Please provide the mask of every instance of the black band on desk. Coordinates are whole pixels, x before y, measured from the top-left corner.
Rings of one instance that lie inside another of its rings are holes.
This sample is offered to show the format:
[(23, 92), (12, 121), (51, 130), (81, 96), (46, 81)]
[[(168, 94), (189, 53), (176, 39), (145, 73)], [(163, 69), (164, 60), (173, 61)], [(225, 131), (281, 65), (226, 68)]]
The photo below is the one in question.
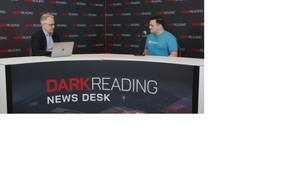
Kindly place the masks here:
[(199, 100), (199, 85), (200, 71), (199, 73), (200, 67), (198, 66), (194, 66), (193, 75), (193, 89), (192, 104), (192, 113), (198, 113), (198, 109), (199, 105), (198, 106)]
[(7, 65), (5, 66), (6, 78), (6, 87), (7, 103), (7, 113), (12, 113), (13, 111), (13, 105), (12, 100), (13, 102), (12, 95), (12, 88), (11, 73), (11, 65)]

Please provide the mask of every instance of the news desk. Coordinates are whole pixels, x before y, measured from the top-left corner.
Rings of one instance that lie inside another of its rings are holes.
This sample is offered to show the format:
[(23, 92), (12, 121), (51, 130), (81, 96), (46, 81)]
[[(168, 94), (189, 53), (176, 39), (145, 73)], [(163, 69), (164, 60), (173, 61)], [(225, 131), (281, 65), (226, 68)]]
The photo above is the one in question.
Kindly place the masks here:
[(67, 57), (52, 58), (43, 56), (6, 58), (0, 60), (0, 113), (103, 113), (120, 113), (124, 114), (163, 113), (177, 114), (188, 113), (204, 113), (204, 59), (163, 57), (153, 56), (138, 56), (118, 54), (80, 54)]

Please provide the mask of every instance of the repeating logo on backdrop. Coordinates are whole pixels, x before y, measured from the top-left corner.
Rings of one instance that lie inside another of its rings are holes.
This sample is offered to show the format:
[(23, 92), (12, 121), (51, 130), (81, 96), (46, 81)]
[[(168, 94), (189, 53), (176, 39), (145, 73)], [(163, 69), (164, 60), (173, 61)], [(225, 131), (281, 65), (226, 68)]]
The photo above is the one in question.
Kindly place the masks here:
[(200, 35), (181, 35), (180, 38), (183, 39), (202, 39), (202, 36)]
[(68, 27), (67, 24), (56, 24), (55, 27)]
[(140, 23), (129, 23), (124, 25), (127, 27), (139, 27), (140, 25)]
[(126, 47), (136, 48), (139, 48), (139, 45), (127, 44), (123, 45)]
[(117, 16), (131, 16), (131, 13), (117, 13)]
[(176, 11), (164, 11), (160, 12), (157, 12), (157, 15), (172, 15), (176, 14)]
[(71, 5), (86, 6), (86, 3), (84, 2), (71, 2)]
[(49, 4), (54, 4), (63, 5), (67, 5), (67, 2), (65, 1), (49, 1)]
[(27, 15), (34, 15), (34, 12), (32, 11), (12, 11), (12, 14)]
[(86, 14), (83, 14), (83, 16), (93, 17), (97, 17), (97, 14), (93, 14), (87, 13), (89, 14), (84, 13)]
[(86, 27), (86, 24), (71, 24), (71, 27)]
[(31, 39), (31, 36), (14, 36), (14, 38), (12, 39), (17, 40), (27, 40)]
[(99, 16), (104, 17), (111, 17), (115, 15), (111, 14), (102, 14)]
[(63, 38), (78, 38), (80, 36), (77, 34), (72, 34), (68, 35), (63, 35)]
[(103, 42), (102, 44), (90, 44), (90, 47), (103, 47), (104, 46)]
[(59, 15), (58, 14), (57, 12), (39, 12), (39, 15), (49, 14), (55, 16)]
[(121, 44), (109, 43), (108, 42), (108, 46), (119, 47), (123, 46)]
[(0, 23), (0, 27), (20, 27), (20, 24), (18, 23), (5, 23), (7, 24), (3, 23)]
[(16, 49), (0, 49), (0, 53), (13, 53), (19, 52), (23, 51), (19, 48), (14, 48)]
[(84, 34), (83, 37), (97, 37), (97, 34)]
[(122, 4), (120, 3), (112, 3), (108, 4), (108, 6), (122, 6)]
[(191, 51), (194, 52), (204, 52), (204, 49), (201, 49), (191, 48)]
[(131, 34), (117, 34), (118, 37), (131, 37)]
[(135, 15), (152, 15), (152, 12), (137, 12), (139, 13), (135, 13)]
[(37, 3), (44, 3), (44, 0), (24, 0), (24, 2), (28, 2)]
[(90, 24), (90, 27), (104, 27), (104, 24)]
[(146, 3), (144, 4), (155, 3), (162, 3), (164, 1), (160, 0), (148, 0), (144, 2)]
[(183, 14), (187, 14), (188, 13), (193, 14), (204, 13), (204, 10), (202, 9), (197, 9), (193, 10), (182, 10), (181, 13)]
[(123, 26), (119, 23), (117, 24), (108, 24), (109, 27), (119, 27)]
[(41, 24), (25, 24), (25, 27), (41, 27)]
[(179, 27), (185, 27), (188, 25), (185, 23), (167, 23), (166, 26)]
[(0, 36), (0, 41), (5, 40), (9, 39), (6, 37), (8, 36)]
[(63, 16), (79, 16), (79, 14), (77, 13), (62, 13)]
[(135, 1), (131, 2), (125, 2), (125, 5), (140, 5), (141, 3), (141, 1)]
[(90, 2), (90, 6), (100, 7), (104, 7), (104, 5), (103, 4), (91, 3)]
[(74, 45), (74, 48), (86, 48), (88, 46), (86, 44), (83, 44), (79, 45)]
[(111, 37), (114, 36), (112, 33), (108, 33), (104, 34), (101, 34), (101, 36)]

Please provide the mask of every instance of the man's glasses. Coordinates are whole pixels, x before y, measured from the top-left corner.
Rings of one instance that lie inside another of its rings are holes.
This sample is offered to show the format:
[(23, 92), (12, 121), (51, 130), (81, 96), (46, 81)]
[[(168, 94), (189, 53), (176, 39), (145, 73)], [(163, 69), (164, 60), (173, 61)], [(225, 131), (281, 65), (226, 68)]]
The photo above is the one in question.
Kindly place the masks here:
[(53, 24), (43, 23), (48, 25), (51, 26), (55, 26), (55, 24)]

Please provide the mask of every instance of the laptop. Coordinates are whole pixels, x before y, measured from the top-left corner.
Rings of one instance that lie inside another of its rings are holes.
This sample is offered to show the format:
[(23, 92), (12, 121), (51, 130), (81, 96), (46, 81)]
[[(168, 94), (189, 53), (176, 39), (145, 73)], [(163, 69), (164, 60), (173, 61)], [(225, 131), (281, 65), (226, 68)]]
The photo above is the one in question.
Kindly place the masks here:
[(54, 43), (53, 44), (53, 48), (51, 57), (58, 57), (71, 56), (73, 51), (74, 43), (75, 42), (56, 42)]

